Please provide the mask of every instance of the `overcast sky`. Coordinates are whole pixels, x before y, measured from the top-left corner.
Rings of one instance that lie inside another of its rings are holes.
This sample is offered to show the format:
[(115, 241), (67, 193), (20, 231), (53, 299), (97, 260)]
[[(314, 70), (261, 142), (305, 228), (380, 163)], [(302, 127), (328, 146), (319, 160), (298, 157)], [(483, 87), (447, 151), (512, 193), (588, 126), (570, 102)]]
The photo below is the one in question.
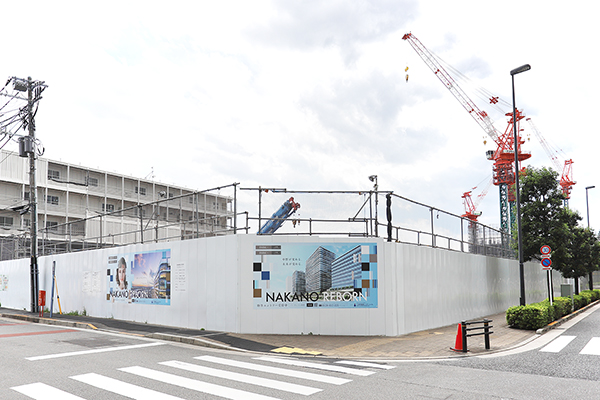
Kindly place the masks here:
[[(143, 178), (154, 172), (155, 180), (198, 190), (238, 182), (244, 187), (284, 187), (294, 190), (364, 190), (372, 187), (367, 176), (377, 174), (380, 188), (460, 215), (464, 211), (461, 194), (479, 184), (476, 196), (491, 177), (491, 163), (484, 157), (491, 144), (483, 145), (484, 132), (401, 36), (410, 31), (431, 51), (479, 85), (511, 103), (511, 69), (529, 62), (531, 70), (516, 77), (516, 101), (551, 145), (560, 150), (559, 162), (572, 157), (575, 184), (570, 205), (586, 219), (585, 186), (598, 185), (589, 191), (591, 225), (600, 228), (600, 182), (597, 171), (599, 137), (597, 125), (599, 84), (594, 46), (600, 37), (595, 3), (583, 0), (559, 1), (312, 1), (120, 1), (92, 2), (37, 1), (2, 3), (0, 77), (30, 77), (48, 84), (37, 115), (37, 135), (47, 149), (43, 157)], [(493, 186), (479, 206), (484, 223), (499, 226), (498, 189)], [(533, 134), (524, 149), (533, 153), (528, 165), (553, 167), (550, 159)], [(497, 130), (504, 131), (507, 124), (502, 114), (493, 114)], [(312, 212), (304, 208), (303, 217), (309, 218)], [(14, 143), (4, 148), (16, 150)]]

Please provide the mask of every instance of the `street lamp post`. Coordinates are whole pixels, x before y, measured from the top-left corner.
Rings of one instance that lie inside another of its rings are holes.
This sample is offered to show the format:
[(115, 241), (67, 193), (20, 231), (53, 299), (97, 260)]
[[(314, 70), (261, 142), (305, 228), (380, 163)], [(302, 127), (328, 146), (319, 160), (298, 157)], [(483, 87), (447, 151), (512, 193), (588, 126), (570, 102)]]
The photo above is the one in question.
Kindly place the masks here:
[(595, 186), (589, 186), (585, 188), (586, 192), (586, 199), (587, 217), (587, 225), (588, 229), (590, 227), (589, 212), (588, 194), (588, 190), (591, 189), (595, 188)]
[[(585, 188), (586, 190), (586, 199), (587, 219), (587, 225), (588, 229), (590, 228), (589, 215), (589, 211), (588, 194), (588, 190), (591, 189), (595, 188), (595, 186), (589, 186)], [(589, 271), (589, 277), (588, 281), (589, 285), (589, 290), (593, 290), (593, 272)]]
[(530, 70), (532, 68), (528, 63), (510, 71), (512, 83), (513, 116), (514, 145), (515, 165), (515, 180), (516, 202), (517, 226), (518, 248), (519, 267), (520, 285), (520, 306), (526, 306), (525, 295), (524, 268), (523, 251), (522, 246), (521, 223), (520, 198), (519, 179), (519, 170), (518, 147), (520, 144), (518, 140), (517, 125), (516, 117), (517, 119), (515, 96), (514, 76), (520, 73)]

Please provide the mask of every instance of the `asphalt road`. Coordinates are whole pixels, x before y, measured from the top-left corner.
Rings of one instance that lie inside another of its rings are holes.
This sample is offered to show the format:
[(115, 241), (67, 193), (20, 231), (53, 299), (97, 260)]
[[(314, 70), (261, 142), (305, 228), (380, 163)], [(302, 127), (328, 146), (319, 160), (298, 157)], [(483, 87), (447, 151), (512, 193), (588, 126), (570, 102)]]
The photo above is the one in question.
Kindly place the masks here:
[(313, 357), (283, 357), (212, 349), (127, 335), (36, 324), (0, 318), (0, 343), (2, 350), (2, 372), (0, 376), (0, 399), (204, 399), (332, 399), (558, 399), (595, 398), (600, 392), (600, 353), (597, 336), (600, 331), (600, 312), (591, 310), (524, 347), (504, 353), (442, 361), (401, 362), (374, 360), (348, 360)]

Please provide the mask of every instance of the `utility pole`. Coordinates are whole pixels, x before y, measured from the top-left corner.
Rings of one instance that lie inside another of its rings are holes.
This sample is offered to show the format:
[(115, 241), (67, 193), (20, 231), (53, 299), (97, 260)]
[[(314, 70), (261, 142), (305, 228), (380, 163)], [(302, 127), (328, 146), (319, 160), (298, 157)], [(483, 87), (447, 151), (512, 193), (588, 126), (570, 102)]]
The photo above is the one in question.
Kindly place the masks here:
[(36, 172), (35, 151), (34, 147), (35, 139), (35, 129), (33, 117), (33, 96), (32, 89), (33, 83), (31, 77), (28, 77), (27, 84), (28, 97), (27, 112), (29, 140), (32, 147), (32, 151), (28, 153), (29, 160), (30, 186), (31, 239), (31, 261), (30, 265), (31, 277), (31, 312), (35, 313), (39, 312), (37, 298), (39, 283), (39, 274), (37, 258), (38, 249), (37, 236), (37, 225), (38, 220), (37, 209), (37, 195)]
[(13, 77), (8, 80), (12, 82), (15, 90), (21, 92), (27, 91), (27, 105), (19, 110), (21, 121), (23, 128), (27, 127), (29, 135), (19, 138), (19, 156), (29, 158), (29, 209), (31, 217), (30, 230), (31, 241), (30, 264), (30, 288), (31, 312), (35, 313), (39, 312), (38, 300), (39, 282), (38, 255), (38, 239), (37, 235), (38, 227), (37, 202), (36, 165), (36, 153), (39, 151), (36, 148), (35, 127), (34, 114), (35, 116), (34, 106), (41, 98), (41, 92), (47, 87), (43, 81), (33, 81), (30, 76), (26, 80), (21, 78)]

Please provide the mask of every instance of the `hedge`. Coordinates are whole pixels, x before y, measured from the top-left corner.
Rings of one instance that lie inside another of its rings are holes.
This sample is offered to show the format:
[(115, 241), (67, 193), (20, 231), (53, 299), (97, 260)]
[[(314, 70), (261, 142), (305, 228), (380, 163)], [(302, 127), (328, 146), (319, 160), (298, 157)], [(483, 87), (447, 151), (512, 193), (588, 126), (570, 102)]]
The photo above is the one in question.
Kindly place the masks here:
[(506, 312), (506, 320), (509, 326), (515, 328), (520, 329), (537, 330), (566, 315), (589, 304), (594, 301), (600, 299), (600, 289), (582, 291), (579, 295), (574, 295), (572, 302), (570, 297), (555, 297), (552, 306), (548, 299), (538, 303), (535, 303), (524, 306), (518, 306), (510, 307)]

